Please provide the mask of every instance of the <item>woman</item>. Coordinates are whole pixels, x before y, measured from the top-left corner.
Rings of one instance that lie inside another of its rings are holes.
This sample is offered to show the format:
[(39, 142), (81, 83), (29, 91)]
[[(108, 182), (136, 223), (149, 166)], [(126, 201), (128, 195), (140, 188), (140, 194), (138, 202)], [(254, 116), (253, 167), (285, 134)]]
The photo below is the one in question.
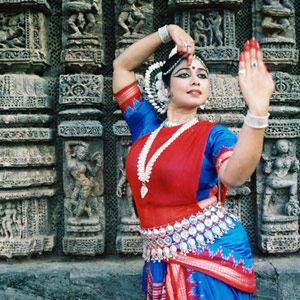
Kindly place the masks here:
[[(196, 116), (197, 108), (205, 103), (209, 92), (208, 70), (200, 58), (194, 55), (194, 41), (184, 30), (175, 25), (168, 25), (133, 44), (114, 61), (113, 86), (114, 95), (131, 130), (133, 143), (126, 162), (126, 171), (140, 218), (145, 260), (143, 286), (148, 299), (251, 299), (253, 293), (256, 289), (251, 254), (245, 230), (235, 217), (221, 205), (224, 200), (226, 187), (239, 187), (253, 172), (260, 158), (263, 144), (264, 129), (267, 125), (269, 101), (274, 88), (274, 83), (262, 60), (262, 53), (255, 39), (246, 42), (244, 50), (240, 55), (239, 70), (239, 82), (241, 91), (249, 110), (238, 140), (230, 131), (223, 126), (204, 121), (198, 122)], [(146, 91), (153, 107), (143, 98), (135, 82), (134, 70), (138, 67), (162, 44), (171, 40), (177, 45), (166, 62), (152, 65), (146, 74)], [(164, 113), (167, 108), (167, 120), (161, 122), (153, 109)]]

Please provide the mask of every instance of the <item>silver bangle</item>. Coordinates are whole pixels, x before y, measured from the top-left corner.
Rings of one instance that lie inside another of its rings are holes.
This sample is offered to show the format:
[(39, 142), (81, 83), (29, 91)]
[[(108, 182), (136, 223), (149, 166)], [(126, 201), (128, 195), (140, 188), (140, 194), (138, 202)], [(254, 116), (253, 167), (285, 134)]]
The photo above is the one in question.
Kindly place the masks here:
[(162, 42), (163, 43), (167, 43), (172, 40), (168, 33), (167, 28), (168, 25), (166, 25), (164, 26), (159, 28), (158, 30), (158, 34)]
[(267, 127), (268, 125), (268, 120), (270, 115), (269, 113), (265, 116), (256, 116), (252, 114), (248, 111), (246, 116), (245, 117), (244, 122), (247, 126), (258, 129), (262, 129)]

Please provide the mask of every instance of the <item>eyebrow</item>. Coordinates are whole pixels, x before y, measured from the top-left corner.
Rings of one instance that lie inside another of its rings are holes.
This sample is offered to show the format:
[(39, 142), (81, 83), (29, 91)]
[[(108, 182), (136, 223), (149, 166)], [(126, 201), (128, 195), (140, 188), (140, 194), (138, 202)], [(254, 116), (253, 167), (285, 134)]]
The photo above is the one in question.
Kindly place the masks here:
[[(189, 67), (185, 67), (181, 68), (174, 73), (175, 76), (178, 72), (179, 72), (183, 70), (191, 70), (191, 68)], [(204, 68), (197, 68), (198, 71), (204, 71), (208, 74), (206, 69)]]

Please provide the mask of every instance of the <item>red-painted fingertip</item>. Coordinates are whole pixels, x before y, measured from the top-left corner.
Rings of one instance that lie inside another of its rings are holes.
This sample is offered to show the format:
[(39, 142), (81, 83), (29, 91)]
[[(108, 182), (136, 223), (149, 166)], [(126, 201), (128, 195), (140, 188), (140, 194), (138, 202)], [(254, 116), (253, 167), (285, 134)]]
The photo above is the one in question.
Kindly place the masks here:
[(248, 39), (244, 45), (244, 51), (250, 51), (250, 43)]
[(253, 37), (252, 36), (251, 41), (256, 41), (255, 37)]
[(244, 52), (241, 52), (240, 55), (239, 60), (240, 62), (245, 61), (245, 56)]
[(253, 37), (250, 41), (250, 44), (251, 48), (256, 48), (256, 41)]
[(259, 51), (261, 50), (260, 46), (258, 42), (256, 42), (256, 50)]

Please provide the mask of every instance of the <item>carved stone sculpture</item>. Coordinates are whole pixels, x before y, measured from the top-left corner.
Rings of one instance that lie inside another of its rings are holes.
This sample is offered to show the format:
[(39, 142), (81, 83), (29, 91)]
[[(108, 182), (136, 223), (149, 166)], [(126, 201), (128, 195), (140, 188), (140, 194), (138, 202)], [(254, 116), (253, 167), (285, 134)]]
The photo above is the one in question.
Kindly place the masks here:
[(104, 234), (105, 224), (103, 194), (103, 154), (98, 150), (91, 151), (88, 143), (81, 141), (67, 141), (65, 144), (65, 161), (64, 182), (65, 198), (64, 202), (66, 221), (66, 234), (64, 238), (64, 251), (67, 253), (93, 255), (104, 252)]
[(276, 141), (273, 147), (273, 152), (272, 150), (273, 157), (270, 158), (263, 156), (265, 162), (263, 170), (267, 175), (265, 186), (264, 196), (263, 203), (263, 214), (268, 214), (272, 213), (270, 208), (271, 204), (270, 203), (271, 199), (276, 203), (276, 190), (287, 188), (287, 193), (288, 201), (285, 205), (284, 211), (287, 215), (291, 215), (298, 216), (297, 184), (297, 172), (299, 169), (299, 161), (294, 157), (289, 156), (290, 145), (288, 140), (280, 139)]
[(296, 153), (295, 140), (285, 138), (281, 138), (272, 142), (268, 139), (265, 143), (262, 157), (262, 161), (259, 166), (257, 172), (258, 181), (257, 182), (257, 188), (258, 194), (257, 198), (258, 218), (258, 246), (264, 252), (273, 253), (294, 252), (299, 249), (298, 217), (300, 212), (297, 191), (297, 176), (299, 168), (299, 162), (296, 157)]
[(295, 49), (295, 12), (294, 1), (290, 0), (269, 0), (259, 1), (255, 0), (252, 5), (253, 19), (253, 26), (255, 37), (259, 42), (263, 50), (264, 57), (264, 61), (268, 64), (269, 68), (278, 70), (287, 68), (290, 65), (296, 64), (298, 55), (298, 50)]
[(153, 15), (153, 0), (117, 0), (116, 6), (116, 25), (115, 32), (116, 30), (117, 39), (116, 37), (117, 45), (116, 56), (118, 56), (123, 50), (125, 48), (139, 39), (153, 31), (152, 25)]
[(207, 8), (202, 10), (175, 10), (175, 22), (191, 34), (195, 41), (195, 46), (196, 50), (211, 71), (218, 69), (226, 70), (236, 63), (238, 59), (239, 52), (235, 45), (235, 40), (234, 36), (235, 28), (235, 12), (228, 9), (220, 10), (211, 9)]
[(118, 210), (119, 218), (118, 216), (119, 223), (116, 241), (116, 248), (118, 252), (126, 254), (135, 254), (142, 253), (142, 242), (140, 236), (140, 222), (136, 210), (130, 187), (127, 181), (124, 167), (126, 158), (129, 151), (131, 142), (128, 138), (131, 135), (125, 121), (121, 120), (114, 124), (114, 134), (118, 137), (117, 150), (117, 154), (119, 158), (118, 165), (116, 195), (118, 199)]
[(101, 69), (104, 62), (102, 35), (103, 37), (102, 22), (102, 0), (63, 0), (63, 7), (64, 19), (63, 17), (64, 26), (63, 43), (65, 48), (62, 53), (62, 61), (68, 69), (77, 72), (92, 72)]
[[(18, 7), (19, 3), (15, 0), (12, 4), (10, 1), (2, 1), (0, 4), (1, 11), (0, 16), (0, 65), (3, 69), (9, 67), (10, 70), (23, 71), (29, 70), (42, 72), (49, 66), (49, 59), (47, 51), (47, 45), (46, 38), (48, 30), (47, 20), (46, 16), (50, 14), (49, 6), (47, 1), (42, 1), (45, 3), (38, 3), (35, 0), (31, 1), (31, 6), (36, 6), (34, 11), (29, 7), (21, 11)], [(40, 11), (38, 11), (39, 4), (40, 4)]]

